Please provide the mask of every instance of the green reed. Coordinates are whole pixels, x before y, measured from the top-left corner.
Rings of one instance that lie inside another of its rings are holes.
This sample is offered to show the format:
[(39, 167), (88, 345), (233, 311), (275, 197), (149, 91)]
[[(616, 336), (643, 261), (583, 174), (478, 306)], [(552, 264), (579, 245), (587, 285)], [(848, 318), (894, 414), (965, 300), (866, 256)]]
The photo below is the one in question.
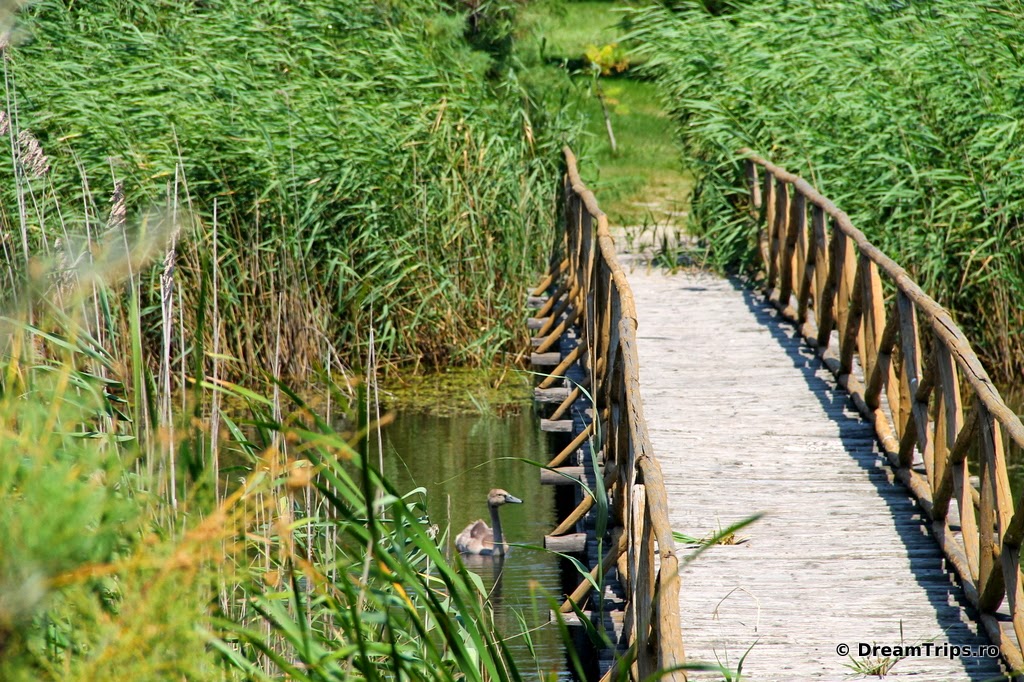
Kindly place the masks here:
[(1024, 210), (1019, 151), (1024, 140), (1020, 124), (1024, 108), (1018, 85), (1024, 72), (1017, 44), (1024, 18), (1017, 3), (881, 2), (854, 3), (769, 0), (765, 2), (686, 2), (644, 10), (633, 17), (639, 42), (681, 127), (687, 158), (701, 179), (694, 195), (694, 221), (712, 245), (714, 261), (723, 266), (750, 261), (753, 232), (734, 208), (746, 201), (737, 150), (745, 145), (817, 184), (875, 243), (906, 267), (924, 288), (952, 310), (990, 366), (1006, 378), (1024, 366), (1024, 343), (1016, 332), (1024, 321), (1019, 301), (1024, 290), (1024, 240), (1019, 226)]
[[(61, 334), (6, 317), (0, 415), (0, 676), (6, 680), (59, 680), (271, 679), (322, 680), (327, 679), (518, 680), (520, 674), (495, 629), (483, 584), (458, 561), (445, 558), (418, 491), (402, 496), (361, 456), (352, 439), (339, 436), (297, 396), (283, 388), (277, 401), (232, 384), (203, 382), (203, 390), (225, 392), (237, 408), (225, 421), (232, 436), (220, 444), (236, 465), (223, 480), (226, 493), (215, 500), (208, 475), (189, 476), (182, 465), (191, 445), (209, 439), (209, 421), (181, 417), (150, 431), (133, 414), (124, 384), (101, 376), (122, 360), (100, 348), (70, 320), (36, 316)], [(168, 477), (178, 480), (176, 506), (168, 496)], [(174, 472), (172, 443), (177, 443), (179, 470)]]
[[(86, 5), (49, 0), (31, 5), (7, 55), (9, 117), (36, 135), (51, 164), (45, 175), (8, 183), (6, 223), (19, 237), (10, 244), (27, 253), (60, 237), (71, 261), (83, 254), (90, 231), (103, 230), (117, 182), (122, 187), (130, 226), (155, 205), (189, 218), (176, 252), (184, 326), (196, 326), (201, 292), (220, 301), (219, 351), (251, 366), (276, 356), (283, 375), (304, 376), (328, 355), (345, 364), (365, 357), (371, 325), (382, 356), (399, 363), (484, 362), (526, 340), (519, 331), (520, 284), (544, 259), (550, 242), (559, 144), (568, 130), (560, 117), (534, 105), (510, 68), (492, 74), (493, 56), (471, 48), (464, 39), (467, 17), (427, 0), (357, 3), (222, 0), (210, 3), (97, 2)], [(140, 308), (146, 319), (162, 305), (152, 294), (159, 271), (135, 273), (145, 283)], [(219, 256), (211, 260), (215, 204)], [(150, 323), (143, 330), (147, 343), (161, 343)]]
[[(89, 4), (36, 2), (3, 52), (6, 92), (0, 130), (8, 138), (0, 212), (4, 292), (0, 312), (0, 678), (7, 680), (324, 679), (520, 679), (494, 624), (480, 580), (444, 555), (418, 495), (399, 495), (355, 447), (371, 423), (356, 419), (352, 438), (328, 428), (356, 399), (349, 365), (378, 351), (391, 361), (484, 361), (514, 339), (524, 276), (550, 243), (555, 135), (510, 74), (488, 81), (492, 56), (470, 50), (461, 38), (466, 17), (427, 3), (158, 3), (108, 1)], [(285, 388), (288, 375), (302, 376), (308, 404)]]

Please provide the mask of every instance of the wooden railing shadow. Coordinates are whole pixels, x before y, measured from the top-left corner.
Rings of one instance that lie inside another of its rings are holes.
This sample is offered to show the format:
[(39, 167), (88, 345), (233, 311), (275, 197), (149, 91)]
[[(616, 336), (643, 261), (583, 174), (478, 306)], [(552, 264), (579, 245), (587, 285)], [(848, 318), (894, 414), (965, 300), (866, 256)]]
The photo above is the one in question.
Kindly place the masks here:
[[(547, 390), (574, 362), (583, 365), (585, 377), (553, 411), (552, 420), (567, 414), (585, 390), (593, 398), (592, 420), (547, 466), (559, 467), (583, 446), (596, 449), (604, 463), (604, 485), (611, 501), (607, 522), (612, 540), (604, 556), (593, 569), (590, 577), (598, 581), (614, 567), (626, 593), (625, 625), (629, 648), (604, 677), (613, 678), (628, 668), (631, 679), (644, 680), (657, 671), (668, 671), (663, 679), (685, 679), (679, 604), (678, 558), (668, 515), (668, 503), (661, 470), (651, 446), (641, 400), (636, 339), (637, 317), (632, 293), (618, 260), (606, 217), (580, 178), (574, 154), (565, 147), (566, 172), (562, 194), (565, 226), (560, 252), (549, 275), (533, 293), (552, 293), (537, 315), (542, 321), (536, 353), (548, 352), (567, 329), (576, 328), (580, 344), (560, 362), (538, 386)], [(551, 534), (547, 540), (573, 532), (585, 515), (592, 512), (599, 489), (585, 494), (581, 503)], [(585, 577), (561, 607), (561, 613), (571, 613), (592, 591), (592, 582)]]
[[(741, 294), (752, 315), (772, 336), (803, 376), (809, 390), (817, 399), (828, 418), (839, 427), (838, 437), (851, 460), (863, 470), (889, 509), (894, 529), (906, 551), (910, 572), (924, 592), (942, 629), (943, 639), (964, 648), (963, 659), (969, 659), (980, 645), (987, 644), (983, 634), (975, 634), (960, 617), (960, 609), (964, 606), (965, 596), (942, 568), (942, 554), (929, 537), (929, 521), (921, 518), (915, 498), (902, 486), (892, 480), (891, 470), (880, 464), (878, 442), (873, 426), (849, 411), (851, 397), (829, 380), (833, 376), (814, 348), (806, 344), (799, 331), (785, 322), (780, 326), (778, 309), (749, 287), (749, 281), (731, 278), (731, 283)], [(902, 621), (899, 630), (890, 633), (872, 632), (873, 638), (885, 635), (905, 636), (907, 644), (921, 644), (920, 632), (903, 631)], [(991, 679), (988, 669), (967, 664), (964, 668), (969, 680), (985, 681)], [(922, 544), (933, 546), (935, 550), (922, 552)]]
[[(760, 227), (759, 242), (765, 270), (765, 290), (770, 301), (793, 323), (847, 390), (861, 413), (872, 425), (897, 478), (911, 490), (928, 519), (929, 528), (961, 580), (966, 597), (977, 610), (981, 624), (1013, 670), (1024, 671), (1024, 588), (1021, 583), (1020, 556), (1024, 530), (1024, 496), (1015, 504), (1011, 496), (1003, 445), (1007, 438), (1024, 448), (1024, 424), (1004, 403), (968, 341), (948, 312), (929, 297), (899, 265), (868, 241), (843, 212), (805, 181), (745, 149), (752, 216)], [(977, 486), (972, 483), (969, 466), (972, 459), (979, 473)], [(915, 465), (915, 449), (921, 462)]]

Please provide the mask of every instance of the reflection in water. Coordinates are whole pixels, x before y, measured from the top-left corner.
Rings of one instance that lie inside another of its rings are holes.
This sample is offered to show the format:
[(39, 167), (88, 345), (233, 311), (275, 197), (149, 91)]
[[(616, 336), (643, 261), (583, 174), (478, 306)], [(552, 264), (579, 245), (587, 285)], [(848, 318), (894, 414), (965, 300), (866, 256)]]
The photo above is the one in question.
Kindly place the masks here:
[[(447, 548), (454, 555), (454, 535), (476, 519), (490, 520), (486, 497), (492, 488), (503, 488), (525, 503), (507, 505), (501, 509), (503, 534), (511, 547), (507, 557), (462, 556), (467, 566), (481, 577), (491, 596), (498, 631), (504, 634), (523, 675), (548, 677), (554, 672), (566, 679), (564, 649), (555, 627), (548, 624), (549, 599), (560, 592), (559, 561), (554, 555), (516, 545), (542, 546), (544, 534), (555, 525), (554, 490), (540, 484), (539, 468), (513, 458), (545, 460), (545, 442), (531, 413), (511, 417), (465, 416), (440, 417), (424, 414), (400, 414), (385, 432), (384, 457), (385, 474), (401, 492), (422, 486), (427, 490), (427, 506), (432, 522), (448, 529)], [(537, 668), (533, 667), (530, 643), (536, 652)], [(524, 622), (530, 633), (522, 636)]]

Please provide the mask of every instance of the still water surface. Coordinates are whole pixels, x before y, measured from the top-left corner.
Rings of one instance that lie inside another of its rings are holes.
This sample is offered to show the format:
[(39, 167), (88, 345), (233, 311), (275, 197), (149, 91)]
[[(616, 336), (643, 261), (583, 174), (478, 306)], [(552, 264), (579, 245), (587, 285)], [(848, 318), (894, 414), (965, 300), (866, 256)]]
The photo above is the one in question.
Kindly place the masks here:
[[(418, 413), (399, 413), (384, 434), (384, 466), (386, 476), (403, 492), (422, 485), (427, 491), (427, 506), (432, 522), (449, 529), (448, 547), (451, 552), (455, 536), (468, 524), (482, 518), (491, 525), (486, 499), (490, 488), (503, 488), (524, 501), (523, 505), (505, 505), (500, 509), (504, 535), (509, 543), (542, 546), (544, 534), (555, 525), (554, 489), (540, 484), (537, 467), (510, 458), (522, 457), (536, 461), (546, 459), (546, 443), (534, 416), (524, 409), (519, 416), (502, 417), (474, 415), (440, 416)], [(549, 678), (552, 672), (566, 679), (564, 647), (555, 628), (548, 624), (549, 597), (561, 594), (559, 558), (545, 552), (515, 546), (503, 562), (490, 557), (464, 557), (468, 567), (482, 577), (485, 587), (491, 590), (498, 630), (506, 637), (523, 676)], [(521, 618), (526, 622), (536, 654), (536, 666), (524, 636)]]

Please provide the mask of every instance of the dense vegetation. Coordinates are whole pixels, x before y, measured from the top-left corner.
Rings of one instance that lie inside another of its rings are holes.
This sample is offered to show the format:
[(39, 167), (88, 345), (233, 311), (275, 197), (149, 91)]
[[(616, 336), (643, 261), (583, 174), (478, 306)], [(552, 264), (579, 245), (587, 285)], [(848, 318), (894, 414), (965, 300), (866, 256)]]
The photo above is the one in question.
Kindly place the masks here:
[[(517, 55), (529, 68), (526, 78), (552, 91), (571, 86), (580, 100), (580, 109), (586, 114), (584, 132), (574, 144), (585, 182), (599, 195), (602, 208), (614, 225), (633, 228), (626, 233), (630, 238), (646, 229), (666, 225), (682, 227), (682, 214), (690, 190), (690, 177), (680, 170), (678, 146), (673, 135), (674, 123), (661, 104), (656, 84), (641, 73), (639, 56), (633, 51), (631, 43), (623, 39), (628, 31), (627, 9), (647, 4), (639, 0), (533, 0), (522, 7), (520, 23), (523, 28), (517, 42)], [(608, 130), (611, 126), (617, 147), (612, 150)]]
[[(3, 52), (7, 88), (0, 129), (10, 143), (0, 167), (0, 222), (4, 285), (0, 326), (0, 680), (334, 679), (515, 680), (521, 676), (493, 625), (481, 579), (444, 555), (445, 533), (426, 517), (422, 491), (397, 491), (382, 479), (360, 445), (375, 423), (346, 365), (351, 362), (481, 360), (505, 347), (518, 331), (521, 285), (549, 248), (560, 123), (532, 101), (505, 64), (508, 25), (502, 13), (468, 13), (422, 0), (287, 2), (102, 0), (86, 3), (50, 0), (33, 4)], [(288, 375), (314, 378), (297, 397), (285, 387)], [(348, 413), (345, 436), (334, 432), (340, 413)]]
[[(272, 399), (226, 384), (218, 390), (234, 400), (233, 419), (221, 414), (227, 438), (207, 421), (184, 417), (149, 429), (121, 399), (125, 386), (103, 377), (114, 361), (84, 338), (49, 337), (22, 323), (4, 327), (12, 346), (2, 365), (0, 452), (0, 679), (12, 682), (48, 680), (325, 680), (331, 679), (516, 680), (520, 674), (494, 630), (482, 583), (459, 563), (449, 564), (442, 551), (444, 539), (426, 516), (422, 490), (403, 495), (391, 488), (362, 453), (293, 396), (280, 392)], [(191, 455), (190, 475), (169, 476), (176, 463)], [(204, 468), (212, 456), (232, 465), (221, 470)], [(63, 319), (64, 331), (77, 331)]]
[(1024, 104), (1024, 65), (1018, 45), (1024, 22), (1018, 3), (964, 3), (951, 0), (859, 3), (801, 0), (768, 0), (761, 2), (681, 2), (642, 11), (633, 17), (642, 48), (684, 133), (683, 141), (699, 181), (692, 208), (696, 228), (709, 238), (719, 265), (736, 265), (751, 257), (753, 236), (740, 213), (730, 209), (742, 202), (743, 183), (737, 150), (745, 145), (817, 184), (878, 245), (906, 267), (924, 288), (952, 309), (991, 367), (1006, 378), (1024, 368), (1024, 337), (1016, 333), (1024, 323), (1024, 185), (1022, 163)]
[[(425, 0), (383, 2), (146, 2), (45, 0), (31, 5), (7, 52), (11, 128), (15, 156), (29, 164), (34, 157), (17, 136), (27, 130), (36, 136), (49, 163), (35, 168), (0, 162), (6, 191), (3, 224), (14, 254), (48, 254), (64, 264), (94, 258), (106, 232), (164, 229), (154, 247), (168, 249), (177, 233), (175, 310), (190, 328), (203, 318), (215, 296), (223, 313), (218, 350), (252, 367), (278, 359), (283, 373), (302, 376), (309, 368), (365, 356), (371, 326), (382, 357), (399, 362), (480, 362), (508, 349), (517, 333), (521, 283), (548, 251), (559, 147), (564, 133), (519, 85), (514, 71), (498, 69), (503, 27), (501, 15), (465, 14)], [(144, 274), (142, 309), (147, 339), (156, 320), (158, 268)], [(118, 187), (123, 187), (119, 221), (108, 214)], [(15, 282), (29, 268), (9, 258)], [(203, 342), (212, 348), (212, 327)]]

